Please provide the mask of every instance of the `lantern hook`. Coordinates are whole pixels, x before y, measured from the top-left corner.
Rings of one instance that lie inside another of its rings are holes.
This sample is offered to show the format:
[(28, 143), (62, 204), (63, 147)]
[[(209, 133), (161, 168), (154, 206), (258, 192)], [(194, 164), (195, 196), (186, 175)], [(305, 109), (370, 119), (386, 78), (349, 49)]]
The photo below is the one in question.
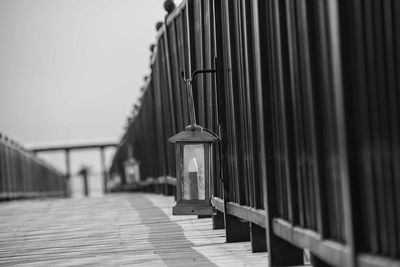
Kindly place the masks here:
[(185, 71), (181, 71), (181, 75), (186, 85), (186, 87), (188, 94), (189, 109), (190, 121), (191, 126), (194, 127), (196, 124), (196, 117), (195, 110), (193, 93), (192, 86), (193, 82), (197, 76), (198, 74), (215, 73), (216, 73), (216, 69), (201, 69), (193, 71), (190, 77), (186, 77)]

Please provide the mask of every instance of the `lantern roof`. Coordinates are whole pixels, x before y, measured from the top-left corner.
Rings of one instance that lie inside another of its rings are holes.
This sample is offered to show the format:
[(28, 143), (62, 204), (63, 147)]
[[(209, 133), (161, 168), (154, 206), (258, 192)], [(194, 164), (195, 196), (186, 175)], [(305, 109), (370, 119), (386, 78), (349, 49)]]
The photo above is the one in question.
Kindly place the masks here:
[(176, 143), (203, 143), (214, 142), (218, 141), (218, 138), (209, 132), (204, 128), (200, 126), (196, 125), (190, 125), (186, 127), (184, 131), (182, 131), (175, 135), (170, 138), (169, 137), (169, 142)]

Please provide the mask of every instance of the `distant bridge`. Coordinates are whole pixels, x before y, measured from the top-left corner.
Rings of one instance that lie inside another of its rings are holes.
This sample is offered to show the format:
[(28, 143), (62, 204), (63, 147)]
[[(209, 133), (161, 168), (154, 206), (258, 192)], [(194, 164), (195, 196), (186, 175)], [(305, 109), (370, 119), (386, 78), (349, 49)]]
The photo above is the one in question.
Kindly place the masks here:
[(62, 145), (46, 146), (36, 147), (30, 148), (31, 151), (35, 153), (41, 152), (60, 151), (82, 150), (93, 149), (103, 149), (109, 147), (117, 147), (117, 143), (112, 143), (106, 142), (108, 143), (94, 143), (86, 144), (66, 145)]
[(46, 152), (50, 152), (63, 151), (65, 154), (66, 178), (68, 181), (71, 176), (70, 152), (74, 150), (83, 150), (100, 149), (100, 160), (103, 179), (103, 184), (104, 192), (107, 192), (108, 171), (106, 167), (105, 158), (105, 148), (112, 147), (116, 147), (119, 145), (115, 143), (105, 142), (103, 143), (77, 144), (75, 145), (71, 144), (67, 145), (57, 145), (51, 146), (35, 147), (30, 150), (35, 154)]

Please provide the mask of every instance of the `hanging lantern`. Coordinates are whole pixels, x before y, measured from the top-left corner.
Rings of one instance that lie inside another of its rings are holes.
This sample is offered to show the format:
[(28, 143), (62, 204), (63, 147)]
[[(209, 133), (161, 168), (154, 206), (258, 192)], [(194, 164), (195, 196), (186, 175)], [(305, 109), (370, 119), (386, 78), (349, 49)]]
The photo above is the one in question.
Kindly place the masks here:
[(210, 133), (205, 129), (197, 125), (190, 125), (183, 131), (170, 138), (169, 141), (175, 143), (176, 155), (177, 190), (177, 203), (173, 210), (173, 215), (211, 215), (213, 211), (211, 203), (211, 195), (213, 183), (211, 178), (212, 144), (218, 140), (217, 137)]
[(134, 158), (131, 157), (128, 159), (123, 163), (125, 171), (125, 175), (127, 184), (136, 184), (140, 182), (139, 164), (138, 163)]

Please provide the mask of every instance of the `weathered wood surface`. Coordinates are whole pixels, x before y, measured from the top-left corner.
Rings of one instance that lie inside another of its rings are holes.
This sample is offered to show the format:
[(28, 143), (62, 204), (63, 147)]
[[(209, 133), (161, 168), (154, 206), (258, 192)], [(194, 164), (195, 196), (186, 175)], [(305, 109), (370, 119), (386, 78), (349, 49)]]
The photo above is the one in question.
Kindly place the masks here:
[(174, 201), (173, 197), (140, 193), (112, 195), (100, 198), (69, 199), (4, 202), (0, 204), (0, 266), (133, 266), (186, 266), (190, 265), (209, 266), (267, 266), (267, 253), (251, 253), (251, 247), (249, 242), (225, 244), (224, 230), (212, 230), (212, 224), (211, 219), (197, 219), (197, 216), (172, 216), (171, 212)]

